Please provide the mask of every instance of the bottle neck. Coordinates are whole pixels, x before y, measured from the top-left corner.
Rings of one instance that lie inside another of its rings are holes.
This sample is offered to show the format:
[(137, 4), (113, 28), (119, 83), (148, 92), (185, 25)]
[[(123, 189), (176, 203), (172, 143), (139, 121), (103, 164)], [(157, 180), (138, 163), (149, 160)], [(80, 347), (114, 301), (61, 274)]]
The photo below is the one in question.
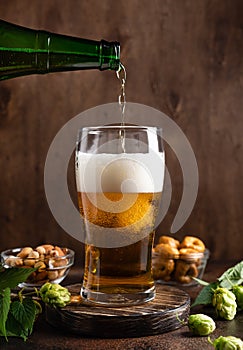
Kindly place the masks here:
[(108, 42), (104, 40), (101, 40), (100, 45), (100, 70), (110, 69), (114, 70), (118, 70), (119, 69), (120, 61), (120, 46), (118, 42)]
[(2, 80), (24, 75), (64, 71), (94, 69), (107, 70), (105, 69), (118, 70), (120, 63), (120, 46), (118, 42), (108, 42), (104, 40), (97, 41), (68, 36), (64, 35), (29, 29), (0, 20), (0, 80)]
[[(38, 49), (36, 52), (36, 57), (37, 65), (42, 71), (42, 73), (48, 72), (72, 70), (93, 69), (108, 70), (106, 69), (118, 70), (120, 63), (120, 46), (118, 42), (109, 42), (104, 40), (98, 41), (91, 40), (50, 33), (45, 31), (36, 31), (36, 46)], [(45, 54), (45, 59), (42, 58)]]

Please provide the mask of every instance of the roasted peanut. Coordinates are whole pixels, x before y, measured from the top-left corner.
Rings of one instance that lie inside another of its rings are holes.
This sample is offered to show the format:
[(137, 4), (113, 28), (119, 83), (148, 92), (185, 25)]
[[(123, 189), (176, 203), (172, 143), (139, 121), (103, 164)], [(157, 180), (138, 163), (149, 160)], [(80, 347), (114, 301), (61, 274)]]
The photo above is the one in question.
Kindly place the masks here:
[(64, 256), (65, 255), (63, 251), (60, 247), (56, 246), (55, 245), (55, 249), (58, 253), (58, 256)]
[(51, 251), (50, 252), (50, 256), (52, 257), (56, 257), (60, 256), (59, 251), (55, 249)]
[(32, 250), (28, 256), (26, 257), (29, 258), (39, 259), (39, 253), (36, 251)]
[(21, 258), (16, 258), (15, 261), (15, 266), (18, 266), (19, 267), (23, 265), (23, 259)]
[(45, 244), (41, 246), (45, 249), (45, 254), (49, 254), (52, 249), (53, 251), (54, 247), (54, 246), (49, 244)]
[(42, 246), (38, 246), (36, 249), (36, 251), (41, 255), (39, 256), (44, 255), (46, 254), (46, 249)]
[(41, 271), (45, 269), (46, 267), (45, 263), (43, 261), (39, 261), (34, 264), (34, 268), (37, 268), (39, 272), (40, 271)]
[(58, 276), (58, 271), (48, 271), (48, 279), (53, 280), (55, 280)]
[(53, 266), (56, 267), (60, 267), (64, 266), (68, 264), (68, 260), (66, 258), (64, 259), (57, 259), (53, 260)]
[(44, 261), (45, 259), (45, 255), (44, 254), (40, 254), (39, 256), (39, 260)]
[(5, 261), (8, 266), (13, 267), (16, 265), (16, 257), (12, 255), (11, 255), (5, 260), (7, 261)]
[(36, 282), (41, 283), (47, 280), (53, 281), (64, 276), (67, 271), (66, 265), (68, 264), (69, 260), (65, 256), (68, 252), (68, 248), (62, 248), (48, 244), (45, 244), (38, 246), (34, 249), (30, 247), (25, 247), (19, 252), (17, 256), (11, 255), (5, 260), (6, 264), (12, 267), (16, 267), (17, 266), (25, 268), (36, 268), (36, 271), (31, 274), (28, 279), (31, 284)]
[(25, 247), (16, 255), (21, 258), (25, 258), (31, 253), (33, 249), (30, 247)]
[(20, 258), (15, 256), (11, 256), (6, 259), (6, 263), (7, 265), (12, 267), (17, 266), (22, 266), (23, 264), (23, 259)]
[(37, 281), (41, 281), (47, 279), (47, 275), (48, 275), (46, 271), (44, 270), (42, 271), (37, 273), (35, 279)]
[(32, 267), (35, 265), (35, 259), (24, 259), (24, 261), (23, 262), (25, 266)]

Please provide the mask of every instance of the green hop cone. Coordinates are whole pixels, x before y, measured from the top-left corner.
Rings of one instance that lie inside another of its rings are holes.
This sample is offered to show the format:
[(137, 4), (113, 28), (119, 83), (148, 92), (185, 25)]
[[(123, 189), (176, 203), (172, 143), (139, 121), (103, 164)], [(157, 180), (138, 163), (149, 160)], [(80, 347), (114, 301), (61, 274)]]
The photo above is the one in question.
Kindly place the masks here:
[(189, 329), (193, 332), (193, 334), (201, 336), (205, 336), (210, 334), (214, 331), (216, 327), (215, 323), (212, 318), (206, 315), (202, 314), (197, 314), (193, 315), (190, 315), (188, 321), (188, 325)]
[(233, 336), (225, 336), (227, 337), (220, 336), (219, 338), (215, 339), (212, 343), (212, 344), (216, 350), (243, 350), (243, 343), (241, 339)]
[(214, 292), (212, 300), (212, 304), (215, 308), (217, 315), (227, 320), (232, 320), (235, 316), (237, 308), (236, 299), (234, 293), (225, 288), (217, 287)]
[(232, 292), (233, 290), (234, 296), (235, 294), (237, 306), (238, 308), (243, 310), (243, 286), (234, 286)]
[(63, 287), (58, 284), (54, 284), (47, 282), (41, 288), (39, 292), (42, 300), (45, 303), (51, 305), (49, 306), (63, 307), (67, 305), (70, 301), (70, 297), (71, 295), (68, 290), (67, 288)]

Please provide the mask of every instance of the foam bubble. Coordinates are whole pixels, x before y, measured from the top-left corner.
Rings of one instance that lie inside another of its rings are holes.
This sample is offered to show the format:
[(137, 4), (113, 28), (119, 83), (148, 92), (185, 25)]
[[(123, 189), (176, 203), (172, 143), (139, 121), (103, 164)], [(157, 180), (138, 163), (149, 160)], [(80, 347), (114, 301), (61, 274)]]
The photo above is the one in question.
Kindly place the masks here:
[(128, 153), (114, 154), (93, 154), (78, 152), (76, 162), (79, 166), (76, 166), (76, 178), (77, 190), (81, 192), (112, 192), (135, 193), (161, 192), (163, 187), (164, 177), (164, 153), (162, 152), (139, 153), (133, 154)]

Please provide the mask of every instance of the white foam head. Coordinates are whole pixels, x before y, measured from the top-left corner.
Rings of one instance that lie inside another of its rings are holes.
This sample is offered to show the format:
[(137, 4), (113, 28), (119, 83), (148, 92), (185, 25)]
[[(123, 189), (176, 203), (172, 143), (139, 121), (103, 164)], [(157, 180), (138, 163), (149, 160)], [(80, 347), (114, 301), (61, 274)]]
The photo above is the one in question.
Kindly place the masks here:
[(78, 152), (76, 162), (78, 165), (76, 168), (76, 178), (77, 190), (81, 192), (112, 192), (135, 193), (161, 192), (163, 187), (164, 177), (164, 170), (165, 166), (164, 161), (164, 153), (162, 152), (139, 153), (133, 154), (128, 153), (114, 154), (94, 154)]

